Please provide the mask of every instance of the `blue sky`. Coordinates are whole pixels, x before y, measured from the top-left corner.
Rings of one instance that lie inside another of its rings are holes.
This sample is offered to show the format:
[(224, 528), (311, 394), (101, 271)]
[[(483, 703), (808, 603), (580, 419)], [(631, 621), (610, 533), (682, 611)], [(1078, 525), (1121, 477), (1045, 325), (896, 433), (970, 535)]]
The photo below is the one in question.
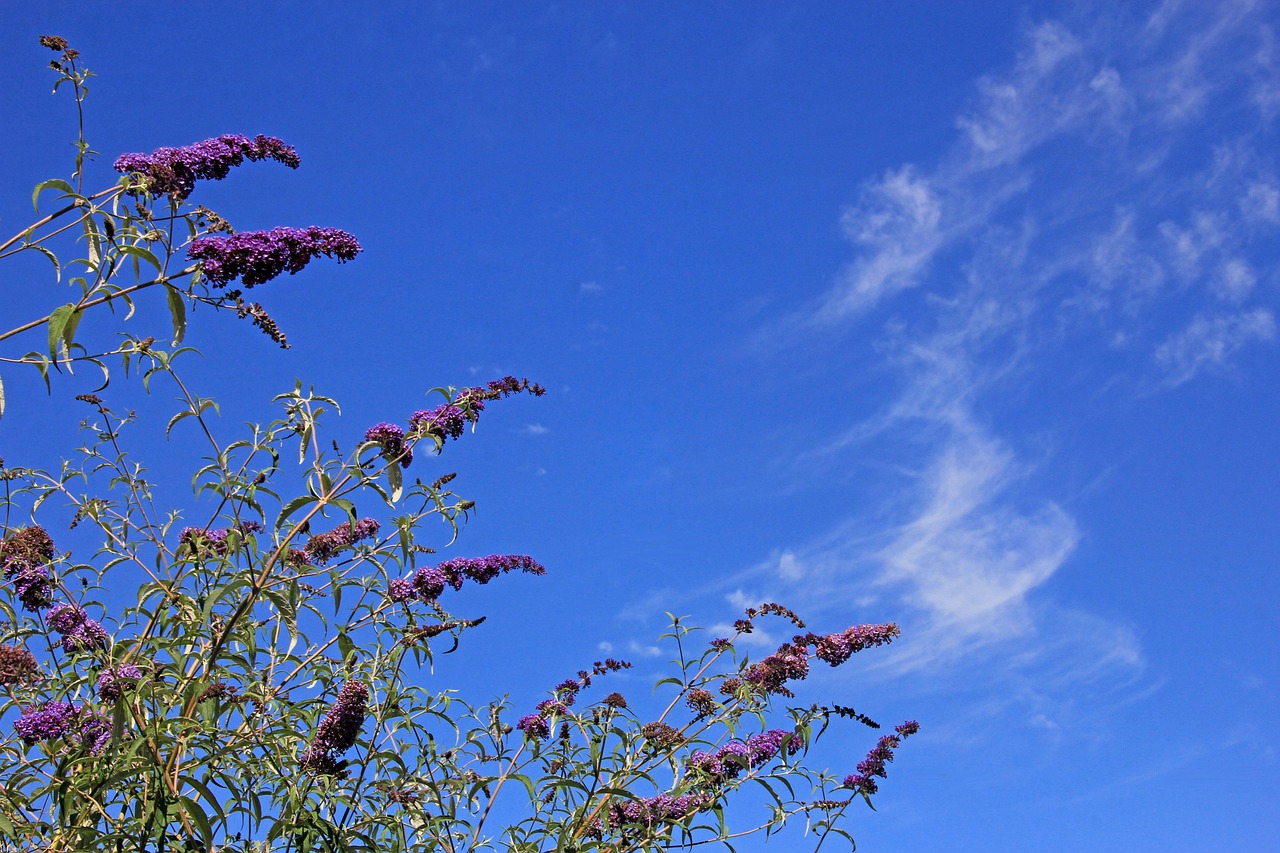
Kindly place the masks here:
[[(343, 402), (342, 439), (422, 407), (424, 389), (518, 373), (548, 386), (546, 398), (508, 401), (439, 464), (462, 472), (456, 487), (480, 505), (457, 553), (531, 552), (552, 570), (546, 578), (513, 578), (463, 599), (491, 619), (439, 674), (475, 693), (532, 697), (605, 650), (637, 661), (636, 689), (661, 671), (664, 611), (714, 628), (760, 600), (787, 602), (822, 630), (894, 619), (904, 639), (813, 682), (811, 696), (924, 727), (900, 752), (876, 806), (850, 825), (862, 850), (1266, 850), (1280, 837), (1275, 719), (1280, 719), (1277, 321), (1280, 244), (1280, 47), (1274, 3), (1220, 3), (494, 4), (9, 4), (0, 11), (0, 103), (9, 131), (0, 142), (0, 225), (7, 235), (28, 222), (30, 186), (68, 171), (73, 111), (51, 96), (40, 33), (65, 35), (98, 75), (88, 105), (88, 138), (103, 155), (90, 174), (106, 186), (114, 156), (234, 132), (275, 134), (299, 147), (301, 171), (253, 165), (193, 196), (243, 228), (321, 224), (355, 232), (367, 251), (351, 266), (318, 267), (259, 291), (294, 346), (288, 353), (229, 318), (194, 317), (193, 343), (225, 354), (197, 369), (204, 388), (223, 401), (226, 426), (273, 417), (267, 401), (300, 377)], [(65, 397), (8, 368), (0, 455), (50, 454), (74, 439)], [(61, 298), (38, 265), (0, 272), (4, 315), (24, 318)], [(871, 743), (854, 731), (832, 741), (832, 767), (852, 766)], [(154, 450), (178, 471), (182, 442)]]

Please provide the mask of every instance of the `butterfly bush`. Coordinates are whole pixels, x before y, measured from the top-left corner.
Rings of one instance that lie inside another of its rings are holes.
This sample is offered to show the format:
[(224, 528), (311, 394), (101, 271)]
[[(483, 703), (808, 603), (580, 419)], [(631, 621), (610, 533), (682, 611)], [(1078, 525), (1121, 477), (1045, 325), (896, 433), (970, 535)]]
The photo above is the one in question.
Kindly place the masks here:
[[(547, 393), (537, 382), (506, 375), (478, 385), (436, 388), (386, 421), (354, 413), (359, 427), (341, 421), (337, 401), (299, 383), (274, 398), (269, 416), (243, 425), (201, 392), (184, 339), (189, 310), (246, 320), (281, 345), (285, 335), (262, 305), (242, 294), (322, 258), (353, 262), (363, 249), (353, 234), (322, 226), (237, 232), (224, 215), (190, 202), (203, 181), (220, 180), (244, 162), (270, 160), (298, 168), (297, 150), (276, 137), (227, 134), (190, 145), (116, 157), (117, 183), (91, 193), (92, 149), (81, 136), (72, 175), (37, 185), (40, 220), (0, 246), (0, 258), (35, 251), (57, 260), (64, 280), (79, 283), (65, 304), (0, 332), (6, 362), (33, 366), (75, 410), (83, 439), (48, 465), (44, 446), (17, 447), (0, 471), (0, 850), (246, 851), (633, 851), (667, 849), (792, 830), (791, 846), (849, 837), (850, 808), (877, 795), (890, 763), (919, 725), (910, 720), (879, 739), (861, 761), (819, 747), (830, 727), (880, 725), (841, 701), (849, 688), (811, 677), (817, 663), (852, 669), (856, 654), (894, 642), (901, 630), (891, 621), (811, 630), (796, 612), (773, 601), (748, 608), (722, 636), (705, 638), (679, 617), (659, 639), (672, 661), (664, 670), (611, 658), (588, 663), (543, 691), (469, 701), (454, 688), (463, 674), (500, 694), (502, 679), (555, 657), (526, 625), (486, 623), (483, 596), (520, 596), (537, 609), (539, 577), (573, 571), (522, 552), (476, 554), (463, 537), (476, 503), (454, 491), (459, 474), (442, 467), (485, 419)], [(61, 86), (84, 114), (87, 72), (64, 38), (45, 36)], [(477, 664), (464, 656), (472, 630), (519, 637), (510, 657)], [(208, 358), (227, 360), (253, 394), (253, 352), (211, 341)], [(170, 323), (155, 329), (153, 311), (107, 312), (154, 296)], [(761, 656), (747, 652), (779, 625), (785, 639)]]

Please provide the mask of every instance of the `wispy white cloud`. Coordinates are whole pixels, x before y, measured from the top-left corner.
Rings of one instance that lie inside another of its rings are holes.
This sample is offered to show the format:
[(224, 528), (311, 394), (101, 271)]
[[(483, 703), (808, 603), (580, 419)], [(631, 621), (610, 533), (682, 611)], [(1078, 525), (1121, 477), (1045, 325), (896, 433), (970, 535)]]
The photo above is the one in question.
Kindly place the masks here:
[(1273, 224), (1280, 224), (1280, 190), (1271, 182), (1259, 180), (1251, 184), (1240, 202), (1241, 211), (1247, 221)]
[(1257, 283), (1257, 276), (1250, 264), (1242, 258), (1234, 257), (1227, 259), (1219, 268), (1214, 285), (1214, 290), (1221, 299), (1231, 302), (1240, 302), (1248, 298)]
[(542, 424), (534, 422), (525, 424), (520, 431), (527, 435), (541, 436), (549, 433), (550, 429)]
[(1155, 351), (1155, 361), (1167, 371), (1166, 383), (1170, 386), (1182, 385), (1207, 369), (1219, 369), (1227, 364), (1230, 356), (1247, 344), (1258, 341), (1272, 341), (1276, 335), (1276, 321), (1270, 310), (1258, 308), (1251, 311), (1231, 314), (1198, 317), (1187, 327), (1160, 345)]
[(807, 470), (818, 457), (830, 469), (853, 452), (892, 444), (904, 474), (900, 493), (835, 525), (827, 536), (779, 552), (733, 581), (807, 608), (862, 614), (870, 621), (901, 614), (907, 633), (884, 660), (889, 671), (945, 672), (958, 660), (997, 679), (1034, 671), (1020, 696), (1056, 695), (1054, 700), (1027, 699), (1046, 731), (1060, 725), (1062, 694), (1087, 683), (1096, 695), (1131, 684), (1144, 665), (1138, 636), (1122, 622), (1056, 607), (1045, 585), (1068, 564), (1083, 533), (1053, 486), (1037, 482), (1040, 467), (983, 405), (1036, 365), (1062, 355), (1062, 340), (1093, 342), (1097, 352), (1071, 352), (1071, 364), (1124, 356), (1139, 385), (1151, 374), (1151, 352), (1170, 389), (1209, 369), (1223, 369), (1242, 348), (1275, 338), (1275, 322), (1254, 241), (1280, 226), (1280, 190), (1271, 156), (1258, 139), (1233, 124), (1229, 136), (1206, 136), (1194, 121), (1230, 97), (1236, 109), (1272, 61), (1256, 3), (1164, 4), (1136, 25), (1110, 13), (1096, 29), (1050, 22), (1031, 27), (1011, 68), (978, 80), (973, 101), (956, 120), (957, 141), (932, 164), (905, 164), (870, 180), (840, 222), (856, 254), (823, 295), (784, 324), (788, 334), (806, 326), (848, 327), (917, 288), (929, 296), (896, 317), (877, 341), (902, 384), (880, 410), (819, 447), (797, 452)]
[(1025, 635), (1031, 627), (1027, 596), (1060, 568), (1075, 547), (1078, 536), (1074, 521), (1052, 502), (1028, 513), (1004, 498), (1016, 467), (1012, 454), (996, 440), (974, 429), (952, 434), (920, 480), (925, 499), (916, 516), (895, 530), (888, 545), (874, 555), (879, 565), (877, 584), (900, 586), (902, 599), (924, 615), (923, 625), (905, 645), (915, 666), (961, 653), (970, 645)]
[(634, 640), (630, 640), (627, 644), (627, 652), (632, 655), (636, 656), (653, 658), (661, 656), (663, 652), (660, 646), (649, 644), (643, 644)]
[(935, 253), (945, 240), (938, 227), (941, 220), (941, 202), (927, 180), (920, 177), (909, 167), (888, 174), (865, 189), (863, 202), (843, 215), (842, 225), (847, 237), (869, 251), (844, 273), (839, 285), (830, 292), (818, 312), (818, 319), (827, 322), (841, 319), (870, 307), (886, 296), (915, 285)]
[(1166, 242), (1170, 255), (1173, 269), (1187, 280), (1198, 278), (1202, 271), (1202, 258), (1221, 247), (1225, 238), (1220, 222), (1211, 214), (1198, 210), (1188, 225), (1183, 226), (1167, 221), (1160, 224), (1158, 230)]

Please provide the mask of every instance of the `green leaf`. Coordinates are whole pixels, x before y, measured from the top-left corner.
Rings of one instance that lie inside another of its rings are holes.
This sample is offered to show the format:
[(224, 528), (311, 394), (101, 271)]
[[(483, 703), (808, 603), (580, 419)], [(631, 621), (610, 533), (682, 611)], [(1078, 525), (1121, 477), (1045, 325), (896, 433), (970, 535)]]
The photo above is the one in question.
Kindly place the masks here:
[(54, 266), (55, 270), (55, 281), (61, 281), (61, 268), (57, 257), (52, 251), (45, 247), (40, 245), (29, 245), (22, 248), (36, 251), (47, 257)]
[(32, 198), (33, 206), (37, 212), (39, 211), (38, 204), (39, 197), (42, 192), (48, 189), (60, 189), (64, 191), (64, 195), (75, 195), (74, 189), (67, 181), (60, 179), (50, 179), (37, 184), (34, 189)]
[(277, 530), (281, 527), (288, 518), (292, 514), (302, 507), (315, 502), (316, 498), (310, 495), (305, 495), (294, 499), (285, 505), (277, 519), (275, 526)]
[(358, 513), (355, 505), (351, 500), (343, 498), (332, 498), (330, 503), (346, 512), (351, 523), (354, 524), (358, 521)]
[(387, 471), (388, 479), (392, 489), (391, 496), (391, 500), (398, 503), (403, 493), (403, 476), (401, 467), (399, 463), (394, 461), (389, 464)]
[[(91, 216), (84, 216), (83, 221), (86, 241), (89, 266), (96, 269), (102, 259), (101, 238), (95, 222)], [(109, 274), (103, 278), (110, 278)]]
[(214, 834), (208, 817), (203, 808), (193, 799), (184, 796), (180, 798), (182, 809), (191, 820), (202, 837), (203, 844), (206, 849), (212, 849), (214, 845)]
[[(56, 362), (58, 355), (59, 343), (64, 341), (67, 331), (73, 317), (76, 313), (74, 304), (68, 304), (53, 310), (48, 323), (48, 342), (50, 358)], [(71, 331), (74, 333), (74, 326)]]
[(185, 785), (190, 786), (200, 793), (204, 800), (212, 807), (222, 823), (226, 823), (226, 816), (217, 798), (208, 787), (194, 777), (188, 776), (182, 776), (180, 782)]
[(157, 272), (163, 272), (163, 268), (161, 263), (154, 253), (142, 246), (125, 244), (118, 247), (120, 252), (145, 261), (153, 266)]
[(172, 346), (180, 345), (185, 335), (186, 325), (186, 305), (182, 293), (171, 285), (166, 285), (167, 300), (173, 326), (173, 337)]
[(187, 410), (181, 411), (174, 415), (167, 424), (165, 434), (168, 440), (172, 428), (180, 421), (195, 414), (195, 412), (189, 409)]

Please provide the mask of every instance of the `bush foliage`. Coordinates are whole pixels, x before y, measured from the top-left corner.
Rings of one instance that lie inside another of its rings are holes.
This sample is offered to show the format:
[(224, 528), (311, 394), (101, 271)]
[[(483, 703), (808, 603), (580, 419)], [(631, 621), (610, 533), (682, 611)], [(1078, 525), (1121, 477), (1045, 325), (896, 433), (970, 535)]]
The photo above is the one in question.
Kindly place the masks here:
[[(275, 397), (276, 417), (226, 441), (214, 422), (219, 407), (185, 378), (187, 313), (197, 306), (247, 319), (282, 347), (287, 337), (248, 291), (318, 260), (354, 261), (362, 249), (354, 236), (327, 226), (236, 232), (223, 216), (188, 201), (204, 181), (219, 180), (248, 160), (299, 167), (297, 151), (277, 138), (233, 135), (116, 159), (117, 182), (93, 193), (83, 188), (92, 153), (83, 134), (88, 72), (64, 39), (45, 36), (59, 88), (72, 90), (81, 128), (72, 174), (35, 186), (37, 221), (0, 245), (0, 259), (38, 252), (71, 300), (0, 334), (0, 342), (37, 337), (40, 347), (0, 362), (40, 371), (52, 394), (67, 370), (101, 372), (101, 387), (77, 398), (85, 408), (84, 439), (53, 472), (23, 466), (20, 449), (0, 462), (3, 497), (0, 609), (0, 843), (8, 850), (401, 851), (413, 850), (626, 851), (721, 843), (787, 828), (817, 848), (830, 838), (851, 840), (839, 824), (851, 803), (869, 800), (900, 742), (918, 729), (913, 721), (880, 738), (855, 772), (842, 778), (810, 766), (816, 744), (834, 718), (879, 727), (848, 706), (786, 706), (814, 661), (837, 667), (858, 651), (892, 641), (896, 625), (865, 625), (819, 635), (781, 604), (748, 609), (732, 636), (705, 642), (679, 618), (664, 637), (675, 656), (673, 671), (657, 685), (665, 708), (609, 687), (629, 663), (607, 658), (570, 673), (533, 707), (469, 702), (427, 677), (433, 660), (485, 620), (451, 612), (452, 592), (515, 572), (543, 574), (543, 566), (527, 555), (464, 556), (454, 544), (474, 504), (452, 491), (453, 473), (422, 473), (477, 426), (487, 405), (544, 389), (528, 380), (504, 376), (479, 387), (435, 388), (436, 405), (370, 427), (357, 447), (342, 449), (324, 433), (338, 403), (300, 385)], [(190, 506), (166, 507), (137, 450), (138, 419), (156, 417), (205, 447)], [(794, 638), (760, 660), (751, 661), (735, 644), (765, 618), (793, 622)], [(122, 380), (177, 394), (176, 411), (152, 399), (142, 414), (119, 410), (109, 400)], [(76, 336), (84, 315), (109, 311), (120, 317), (118, 345), (92, 352)], [(146, 337), (128, 331), (136, 300), (155, 296), (167, 306), (170, 326)], [(58, 546), (64, 535), (95, 544), (87, 560)], [(55, 535), (49, 517), (61, 514), (77, 530)]]

